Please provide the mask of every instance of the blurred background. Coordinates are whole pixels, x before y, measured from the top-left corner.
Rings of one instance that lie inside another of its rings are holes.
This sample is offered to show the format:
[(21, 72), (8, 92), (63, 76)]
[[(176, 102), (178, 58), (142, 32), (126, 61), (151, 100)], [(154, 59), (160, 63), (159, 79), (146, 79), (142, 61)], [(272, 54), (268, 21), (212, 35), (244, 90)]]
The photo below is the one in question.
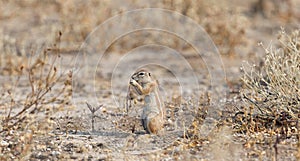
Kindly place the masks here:
[[(23, 1), (12, 1), (2, 0), (0, 3), (0, 50), (4, 53), (20, 55), (28, 53), (32, 46), (41, 45), (48, 45), (54, 42), (56, 32), (61, 31), (63, 35), (61, 38), (61, 48), (66, 53), (71, 53), (77, 50), (90, 32), (106, 20), (111, 17), (131, 10), (143, 8), (162, 8), (178, 12), (191, 18), (202, 26), (212, 38), (222, 54), (230, 56), (252, 56), (256, 51), (256, 44), (261, 41), (268, 43), (273, 35), (278, 33), (281, 26), (287, 29), (295, 28), (299, 28), (300, 10), (300, 2), (296, 0), (254, 0), (242, 1), (238, 0), (222, 1), (212, 0), (208, 1), (204, 0), (165, 0), (161, 1), (151, 0), (134, 1), (136, 0), (116, 1), (110, 1), (106, 0), (100, 1), (95, 0), (85, 1), (81, 0), (49, 1), (50, 0), (38, 1), (29, 0)], [(138, 46), (145, 43), (145, 39), (134, 34), (120, 39), (113, 44), (110, 49), (120, 53), (124, 50)], [(183, 42), (181, 42), (176, 38), (168, 36), (169, 44), (171, 48), (183, 50), (189, 47)], [(151, 39), (151, 34), (147, 36), (147, 41), (160, 43), (164, 40)]]

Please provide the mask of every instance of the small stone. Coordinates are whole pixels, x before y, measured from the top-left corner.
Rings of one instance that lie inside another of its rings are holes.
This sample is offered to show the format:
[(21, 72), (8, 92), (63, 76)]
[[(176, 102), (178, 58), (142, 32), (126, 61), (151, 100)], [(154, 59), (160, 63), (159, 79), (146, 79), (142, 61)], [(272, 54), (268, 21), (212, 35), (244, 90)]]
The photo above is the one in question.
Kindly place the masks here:
[(50, 153), (54, 156), (62, 154), (58, 151), (52, 151), (52, 153)]
[(0, 143), (1, 146), (8, 146), (10, 144), (6, 141), (2, 140)]

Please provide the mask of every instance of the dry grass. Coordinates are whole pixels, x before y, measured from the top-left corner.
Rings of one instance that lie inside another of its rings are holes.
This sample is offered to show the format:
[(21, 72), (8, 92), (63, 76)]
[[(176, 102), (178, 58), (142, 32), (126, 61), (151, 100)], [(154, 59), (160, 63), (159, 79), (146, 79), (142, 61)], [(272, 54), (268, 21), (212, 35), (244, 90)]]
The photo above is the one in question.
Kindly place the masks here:
[[(53, 35), (56, 30), (61, 30), (64, 34), (61, 45), (61, 51), (69, 53), (76, 51), (81, 46), (79, 46), (93, 29), (102, 23), (107, 19), (130, 10), (150, 7), (168, 9), (185, 15), (191, 18), (204, 27), (204, 28), (218, 46), (222, 54), (236, 55), (235, 48), (246, 43), (245, 38), (245, 29), (249, 22), (246, 16), (243, 16), (239, 10), (235, 9), (228, 9), (225, 2), (217, 6), (218, 1), (212, 1), (212, 2), (192, 0), (185, 1), (181, 0), (171, 1), (167, 0), (163, 1), (159, 1), (153, 0), (149, 2), (133, 3), (127, 2), (125, 7), (116, 2), (104, 1), (89, 1), (84, 3), (79, 0), (75, 1), (52, 2), (42, 3), (38, 1), (11, 2), (9, 5), (26, 9), (30, 9), (30, 7), (36, 8), (37, 12), (41, 12), (44, 10), (43, 6), (47, 5), (50, 10), (46, 12), (53, 12), (50, 8), (54, 8), (55, 13), (53, 17), (41, 16), (34, 16), (34, 26), (36, 27), (41, 25), (46, 34), (41, 41), (49, 41), (49, 37)], [(155, 43), (165, 44), (174, 49), (185, 49), (191, 46), (187, 46), (185, 41), (179, 40), (175, 35), (165, 34), (161, 40), (161, 33), (141, 31), (118, 39), (110, 48), (109, 50), (125, 52), (127, 48), (130, 49), (144, 44)], [(7, 38), (5, 44), (7, 44), (9, 48), (14, 48), (20, 54), (27, 52), (22, 49), (30, 47), (26, 39), (11, 37), (11, 35), (5, 35)], [(18, 16), (8, 11), (3, 13), (0, 17), (5, 18)], [(50, 23), (50, 25), (43, 25), (43, 22)], [(89, 8), (89, 10), (85, 10), (85, 8)], [(121, 30), (124, 26), (120, 26)], [(20, 34), (28, 36), (24, 33)], [(147, 40), (143, 39), (147, 36)], [(33, 30), (32, 32), (36, 34)]]
[[(200, 24), (213, 40), (218, 47), (222, 55), (223, 54), (233, 56), (237, 54), (236, 51), (236, 47), (243, 45), (247, 42), (245, 38), (245, 28), (249, 25), (249, 21), (247, 17), (242, 15), (238, 9), (230, 9), (226, 7), (226, 3), (221, 3), (220, 5), (216, 5), (217, 1), (213, 1), (209, 2), (207, 1), (185, 0), (167, 0), (160, 2), (158, 2), (156, 6), (149, 5), (144, 7), (157, 7), (170, 10), (181, 14), (187, 16), (192, 19), (199, 24)], [(187, 43), (178, 39), (173, 35), (168, 35), (164, 33), (143, 32), (141, 33), (136, 33), (131, 35), (131, 37), (124, 37), (110, 47), (115, 49), (124, 50), (124, 47), (130, 49), (144, 44), (155, 43), (167, 45), (172, 48), (177, 49), (185, 50), (192, 47), (185, 44)], [(140, 6), (138, 4), (133, 8), (137, 8)], [(144, 37), (148, 37), (145, 42)], [(193, 34), (188, 36), (193, 36)]]
[[(30, 152), (34, 146), (34, 141), (36, 137), (45, 135), (46, 134), (53, 130), (53, 122), (51, 117), (58, 111), (64, 108), (70, 104), (72, 73), (65, 73), (58, 70), (60, 57), (59, 48), (59, 41), (52, 48), (44, 49), (42, 53), (37, 53), (37, 55), (32, 55), (28, 61), (28, 66), (23, 66), (11, 65), (8, 71), (12, 76), (17, 77), (11, 87), (3, 86), (2, 92), (4, 91), (0, 104), (5, 107), (6, 113), (1, 116), (1, 120), (0, 133), (2, 138), (1, 141), (1, 154), (0, 158), (4, 160), (15, 159), (28, 158), (31, 153)], [(21, 86), (26, 86), (30, 88), (23, 92), (18, 89), (23, 87)], [(12, 57), (6, 65), (8, 65), (13, 57), (13, 55), (6, 55)], [(60, 39), (61, 34), (60, 32), (57, 39)], [(22, 96), (20, 96), (19, 92), (22, 92)]]
[(242, 79), (244, 83), (247, 90), (244, 90), (243, 95), (250, 103), (258, 109), (261, 114), (274, 116), (285, 113), (289, 116), (293, 118), (298, 118), (300, 101), (300, 88), (299, 84), (300, 80), (300, 68), (299, 64), (300, 58), (300, 51), (299, 30), (294, 31), (293, 33), (289, 35), (283, 30), (279, 34), (280, 47), (278, 48), (273, 47), (265, 48), (266, 56), (261, 67), (257, 68), (255, 66), (251, 68), (251, 71), (245, 73)]
[[(244, 88), (241, 93), (243, 99), (246, 103), (246, 108), (242, 111), (237, 112), (235, 116), (236, 124), (235, 129), (249, 137), (246, 142), (247, 148), (253, 148), (257, 142), (265, 143), (271, 150), (272, 148), (273, 159), (276, 160), (279, 153), (277, 145), (290, 139), (294, 138), (298, 143), (296, 146), (299, 152), (299, 123), (300, 87), (300, 68), (299, 64), (300, 60), (300, 51), (299, 30), (296, 30), (290, 34), (288, 34), (282, 29), (278, 37), (280, 43), (278, 47), (271, 46), (265, 49), (262, 44), (261, 44), (265, 51), (266, 55), (260, 66), (250, 66), (250, 70), (244, 69), (245, 73), (242, 79), (244, 84)], [(296, 150), (295, 155), (299, 159), (299, 154)]]

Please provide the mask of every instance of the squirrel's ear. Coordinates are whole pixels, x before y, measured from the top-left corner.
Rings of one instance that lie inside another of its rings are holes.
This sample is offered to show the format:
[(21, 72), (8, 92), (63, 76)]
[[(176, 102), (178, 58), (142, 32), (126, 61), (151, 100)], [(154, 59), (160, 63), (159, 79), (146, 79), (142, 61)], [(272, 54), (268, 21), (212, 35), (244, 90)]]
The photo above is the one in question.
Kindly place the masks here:
[(151, 73), (148, 73), (149, 76), (151, 76)]

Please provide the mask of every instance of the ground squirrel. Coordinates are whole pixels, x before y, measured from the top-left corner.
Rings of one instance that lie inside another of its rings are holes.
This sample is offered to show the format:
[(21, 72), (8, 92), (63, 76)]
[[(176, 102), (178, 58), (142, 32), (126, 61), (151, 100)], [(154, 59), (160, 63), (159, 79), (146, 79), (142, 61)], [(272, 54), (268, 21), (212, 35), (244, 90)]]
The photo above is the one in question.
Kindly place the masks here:
[(142, 119), (142, 124), (144, 128), (148, 133), (152, 133), (157, 134), (163, 128), (165, 112), (164, 102), (163, 101), (161, 95), (159, 91), (158, 82), (151, 74), (151, 73), (144, 69), (142, 69), (137, 72), (133, 74), (130, 81), (130, 85), (128, 93), (128, 98), (129, 98), (134, 95), (133, 93), (137, 94), (141, 96), (144, 96), (144, 102), (142, 116), (141, 121)]

